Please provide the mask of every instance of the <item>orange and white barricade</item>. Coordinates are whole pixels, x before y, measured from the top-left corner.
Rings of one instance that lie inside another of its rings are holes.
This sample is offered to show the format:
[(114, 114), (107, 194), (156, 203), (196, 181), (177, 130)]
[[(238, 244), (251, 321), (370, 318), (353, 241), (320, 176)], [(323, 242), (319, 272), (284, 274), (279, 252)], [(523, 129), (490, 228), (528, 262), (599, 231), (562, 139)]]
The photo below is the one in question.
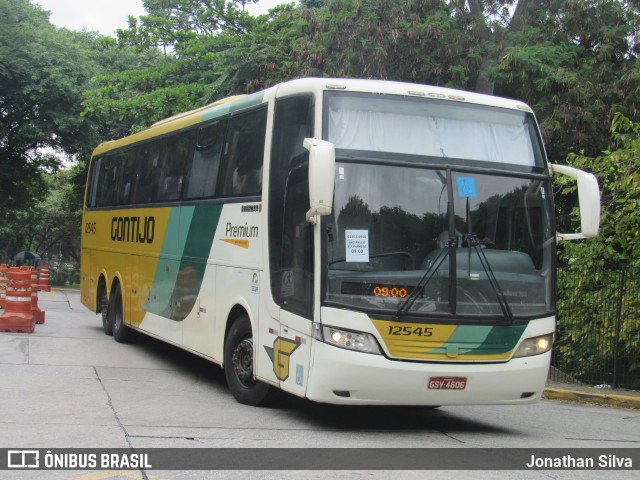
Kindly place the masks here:
[(0, 308), (5, 308), (6, 291), (7, 289), (8, 277), (7, 275), (9, 270), (6, 264), (1, 264), (0, 267)]
[(50, 292), (51, 288), (49, 281), (50, 271), (49, 266), (45, 264), (40, 266), (39, 276), (38, 289), (39, 291), (43, 291)]
[(38, 305), (38, 273), (36, 268), (32, 266), (24, 266), (20, 268), (30, 272), (31, 284), (31, 303), (32, 313), (34, 317), (36, 324), (45, 324), (45, 312), (40, 309)]
[(7, 285), (7, 290), (5, 304), (5, 311), (0, 317), (0, 331), (7, 332), (19, 332), (32, 333), (35, 328), (35, 318), (32, 312), (31, 301), (31, 272), (13, 267), (8, 270), (9, 281)]

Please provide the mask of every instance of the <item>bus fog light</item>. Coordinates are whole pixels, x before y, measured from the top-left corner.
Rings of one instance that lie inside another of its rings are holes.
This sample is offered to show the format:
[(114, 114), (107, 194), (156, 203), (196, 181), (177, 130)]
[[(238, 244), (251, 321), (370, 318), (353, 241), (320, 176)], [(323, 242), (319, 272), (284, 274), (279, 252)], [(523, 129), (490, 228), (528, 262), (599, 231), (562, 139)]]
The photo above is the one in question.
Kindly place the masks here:
[(554, 334), (549, 334), (527, 339), (521, 342), (514, 355), (513, 358), (532, 356), (542, 354), (548, 352), (551, 348), (553, 341)]
[(350, 331), (322, 325), (314, 324), (314, 330), (313, 334), (314, 338), (335, 346), (351, 350), (368, 353), (381, 354), (381, 352), (377, 342), (373, 336), (367, 333), (362, 332)]

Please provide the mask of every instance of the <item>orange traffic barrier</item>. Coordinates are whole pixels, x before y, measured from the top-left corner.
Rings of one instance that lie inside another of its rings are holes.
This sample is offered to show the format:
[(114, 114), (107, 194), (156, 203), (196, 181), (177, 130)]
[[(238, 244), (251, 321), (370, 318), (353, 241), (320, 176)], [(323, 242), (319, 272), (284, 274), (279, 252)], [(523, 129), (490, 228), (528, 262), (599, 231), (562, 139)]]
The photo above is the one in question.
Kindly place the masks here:
[(50, 271), (48, 265), (42, 265), (40, 268), (38, 287), (38, 291), (42, 291), (51, 292), (51, 287), (49, 281)]
[(0, 267), (0, 308), (4, 308), (5, 306), (6, 293), (8, 280), (8, 276), (7, 275), (9, 270), (6, 264), (1, 264)]
[(31, 294), (31, 307), (34, 318), (36, 324), (45, 324), (45, 312), (40, 309), (38, 305), (38, 273), (35, 267), (31, 266), (24, 266), (20, 269), (25, 270), (30, 272), (31, 286), (30, 292)]
[(9, 281), (7, 287), (5, 306), (5, 311), (0, 317), (0, 331), (9, 332), (19, 332), (32, 333), (35, 328), (35, 318), (31, 310), (31, 275), (29, 271), (20, 270), (19, 268), (11, 267), (8, 272)]

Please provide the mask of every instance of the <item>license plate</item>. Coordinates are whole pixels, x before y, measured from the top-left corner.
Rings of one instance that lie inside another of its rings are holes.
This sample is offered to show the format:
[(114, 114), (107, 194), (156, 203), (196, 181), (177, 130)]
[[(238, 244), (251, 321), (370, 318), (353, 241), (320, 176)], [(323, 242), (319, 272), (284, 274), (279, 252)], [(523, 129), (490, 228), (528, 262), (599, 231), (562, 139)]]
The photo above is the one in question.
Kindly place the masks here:
[(428, 383), (428, 389), (458, 390), (462, 390), (466, 388), (467, 381), (467, 377), (430, 377)]

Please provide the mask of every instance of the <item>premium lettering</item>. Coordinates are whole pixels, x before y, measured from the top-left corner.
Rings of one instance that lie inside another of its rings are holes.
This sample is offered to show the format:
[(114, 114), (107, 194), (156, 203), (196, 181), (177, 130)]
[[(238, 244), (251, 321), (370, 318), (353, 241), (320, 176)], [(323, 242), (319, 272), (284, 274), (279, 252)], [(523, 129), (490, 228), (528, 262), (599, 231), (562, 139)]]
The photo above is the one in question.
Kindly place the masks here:
[(225, 236), (233, 238), (257, 238), (259, 233), (259, 226), (250, 226), (246, 223), (243, 225), (232, 225), (231, 223), (227, 223), (226, 226)]
[(151, 216), (149, 217), (113, 217), (111, 224), (111, 240), (114, 241), (134, 243), (153, 243), (155, 234), (155, 218)]

